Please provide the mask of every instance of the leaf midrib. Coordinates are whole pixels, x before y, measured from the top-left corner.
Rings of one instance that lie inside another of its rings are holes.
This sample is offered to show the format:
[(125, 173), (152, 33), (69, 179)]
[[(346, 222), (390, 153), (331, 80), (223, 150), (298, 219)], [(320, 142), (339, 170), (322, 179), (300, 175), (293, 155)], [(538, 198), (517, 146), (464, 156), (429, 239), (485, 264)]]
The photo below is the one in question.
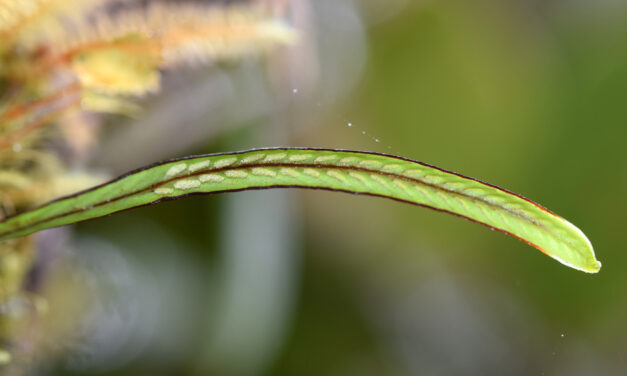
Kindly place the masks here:
[[(156, 189), (162, 186), (176, 181), (188, 179), (208, 173), (222, 173), (229, 171), (257, 168), (298, 168), (331, 169), (366, 173), (379, 175), (402, 180), (427, 187), (456, 196), (485, 204), (490, 207), (500, 210), (528, 222), (541, 229), (553, 233), (550, 229), (534, 219), (519, 212), (489, 201), (481, 197), (475, 196), (432, 183), (400, 174), (355, 166), (346, 166), (331, 164), (283, 163), (252, 163), (244, 165), (221, 167), (223, 168), (201, 170), (174, 177), (128, 193), (101, 201), (89, 206), (67, 212), (32, 223), (27, 226), (18, 228), (10, 232), (0, 235), (4, 237), (31, 227), (37, 226), (41, 224), (90, 210), (95, 207), (99, 207), (125, 199), (132, 196)], [(350, 190), (337, 189), (311, 185), (302, 186), (298, 185), (284, 185), (278, 184), (274, 186), (245, 188), (241, 190), (265, 188), (285, 187), (289, 186), (314, 189), (325, 189), (356, 193)], [(418, 204), (434, 210), (447, 212), (504, 232), (509, 232), (484, 222), (447, 210), (424, 204)], [(73, 194), (53, 201), (60, 202), (70, 199), (76, 196), (108, 185), (108, 182), (100, 186)], [(163, 197), (169, 199), (174, 199), (195, 193), (215, 193), (232, 191), (228, 189), (214, 192), (190, 192), (179, 195)], [(375, 195), (391, 199), (396, 199), (395, 197), (382, 194)], [(466, 179), (481, 184), (477, 179)], [(147, 205), (160, 201), (160, 199), (146, 204)], [(9, 221), (13, 217), (8, 217), (3, 222)], [(124, 178), (112, 180), (118, 182)], [(174, 163), (177, 161), (171, 161), (167, 163)], [(368, 194), (368, 192), (358, 192)], [(409, 203), (417, 204), (410, 201)], [(455, 175), (464, 178), (460, 175)]]

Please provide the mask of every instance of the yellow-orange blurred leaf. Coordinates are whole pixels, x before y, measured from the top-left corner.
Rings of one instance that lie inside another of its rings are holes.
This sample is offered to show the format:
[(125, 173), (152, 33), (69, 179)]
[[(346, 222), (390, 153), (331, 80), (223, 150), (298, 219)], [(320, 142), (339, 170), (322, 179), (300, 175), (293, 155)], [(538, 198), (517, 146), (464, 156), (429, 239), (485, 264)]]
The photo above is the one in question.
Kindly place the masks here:
[(160, 79), (158, 68), (160, 61), (158, 48), (151, 42), (143, 38), (127, 39), (101, 47), (88, 48), (73, 56), (71, 66), (84, 87), (106, 93), (142, 95), (148, 92), (153, 92), (159, 89)]

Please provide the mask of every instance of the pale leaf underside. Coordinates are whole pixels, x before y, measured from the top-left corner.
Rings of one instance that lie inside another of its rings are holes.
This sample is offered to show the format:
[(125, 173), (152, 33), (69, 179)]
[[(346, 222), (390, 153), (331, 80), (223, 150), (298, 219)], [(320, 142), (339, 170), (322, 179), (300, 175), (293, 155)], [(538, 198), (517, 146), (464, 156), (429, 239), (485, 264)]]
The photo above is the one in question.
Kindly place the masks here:
[(191, 157), (164, 162), (134, 171), (102, 185), (51, 202), (37, 208), (0, 221), (0, 240), (26, 235), (40, 230), (74, 223), (165, 200), (175, 199), (190, 194), (230, 192), (254, 189), (281, 188), (301, 188), (320, 189), (383, 197), (417, 205), (460, 216), (513, 236), (533, 246), (567, 266), (589, 273), (597, 272), (602, 264), (596, 260), (592, 246), (584, 234), (569, 222), (528, 199), (495, 186), (423, 163), (390, 155), (342, 150), (299, 148), (271, 148)]

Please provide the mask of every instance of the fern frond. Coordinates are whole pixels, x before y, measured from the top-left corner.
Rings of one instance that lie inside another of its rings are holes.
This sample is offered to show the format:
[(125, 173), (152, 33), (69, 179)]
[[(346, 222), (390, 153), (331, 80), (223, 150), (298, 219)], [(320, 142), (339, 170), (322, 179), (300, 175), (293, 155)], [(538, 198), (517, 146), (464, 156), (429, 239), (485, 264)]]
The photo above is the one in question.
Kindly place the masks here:
[(195, 4), (175, 4), (153, 3), (147, 6), (124, 10), (114, 14), (104, 13), (100, 14), (93, 20), (84, 20), (65, 35), (48, 43), (55, 48), (54, 54), (68, 56), (89, 50), (108, 47), (112, 43), (118, 43), (125, 38), (134, 37), (155, 43), (159, 47), (163, 66), (171, 66), (184, 62), (203, 62), (257, 51), (280, 44), (289, 43), (295, 39), (295, 33), (288, 25), (261, 8), (253, 5), (223, 6), (211, 6)]
[(261, 10), (252, 8), (235, 7), (231, 9), (227, 8), (214, 8), (206, 9), (196, 6), (183, 7), (176, 10), (177, 6), (155, 6), (150, 10), (149, 18), (151, 26), (164, 25), (160, 37), (162, 48), (162, 54), (165, 66), (171, 66), (183, 63), (201, 63), (217, 59), (237, 57), (250, 52), (263, 50), (281, 44), (293, 43), (296, 33), (284, 22), (276, 18), (270, 17)]
[(139, 36), (131, 36), (94, 48), (87, 48), (77, 53), (71, 60), (71, 68), (78, 78), (83, 87), (107, 94), (127, 94), (140, 95), (150, 92), (156, 92), (160, 86), (160, 75), (158, 69), (161, 63), (158, 46), (152, 40)]
[(46, 3), (50, 2), (50, 0), (5, 0), (0, 3), (0, 34), (6, 34), (26, 23), (26, 21), (36, 15)]
[(6, 43), (14, 42), (25, 48), (34, 48), (39, 46), (42, 39), (51, 39), (64, 33), (67, 24), (84, 17), (90, 11), (96, 9), (113, 0), (4, 0), (0, 7), (0, 38)]

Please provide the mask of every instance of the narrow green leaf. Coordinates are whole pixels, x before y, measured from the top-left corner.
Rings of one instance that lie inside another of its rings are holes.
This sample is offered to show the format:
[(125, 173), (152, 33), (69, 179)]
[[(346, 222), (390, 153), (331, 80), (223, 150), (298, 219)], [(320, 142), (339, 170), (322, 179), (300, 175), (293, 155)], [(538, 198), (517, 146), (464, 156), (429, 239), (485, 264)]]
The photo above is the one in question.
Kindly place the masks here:
[(389, 155), (341, 150), (297, 148), (273, 148), (191, 157), (164, 162), (131, 172), (103, 185), (56, 200), (30, 211), (0, 221), (0, 241), (42, 230), (99, 217), (131, 208), (178, 198), (189, 194), (231, 192), (251, 189), (286, 188), (290, 187), (320, 189), (384, 197), (429, 208), (459, 216), (511, 235), (533, 246), (567, 266), (586, 272), (596, 273), (602, 265), (595, 258), (592, 246), (584, 234), (568, 221), (526, 198), (492, 185), (416, 161)]

